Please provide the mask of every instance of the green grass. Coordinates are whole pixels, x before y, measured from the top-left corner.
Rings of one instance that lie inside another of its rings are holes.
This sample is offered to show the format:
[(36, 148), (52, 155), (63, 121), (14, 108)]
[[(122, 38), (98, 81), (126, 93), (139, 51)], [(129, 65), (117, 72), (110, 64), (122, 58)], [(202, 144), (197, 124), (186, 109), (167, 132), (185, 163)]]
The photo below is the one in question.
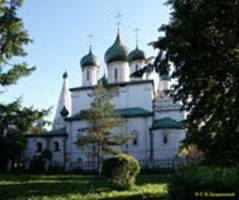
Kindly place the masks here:
[(110, 199), (117, 200), (139, 200), (143, 199), (148, 200), (156, 200), (165, 199), (167, 191), (167, 184), (169, 179), (169, 175), (141, 175), (137, 178), (136, 185), (132, 190), (126, 191), (111, 191), (104, 179), (93, 176), (79, 175), (0, 175), (0, 200), (8, 200), (12, 199), (17, 200), (106, 200)]

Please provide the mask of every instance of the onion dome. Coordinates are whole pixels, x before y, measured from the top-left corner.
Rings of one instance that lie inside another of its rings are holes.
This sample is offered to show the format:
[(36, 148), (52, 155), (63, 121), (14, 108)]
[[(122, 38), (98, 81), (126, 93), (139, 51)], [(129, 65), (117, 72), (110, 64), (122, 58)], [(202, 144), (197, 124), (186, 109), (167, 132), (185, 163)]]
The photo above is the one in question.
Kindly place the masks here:
[(144, 51), (140, 50), (138, 47), (138, 45), (135, 50), (131, 51), (128, 57), (130, 63), (131, 62), (137, 60), (146, 60), (146, 57)]
[(97, 56), (92, 53), (91, 46), (89, 52), (89, 53), (83, 57), (82, 58), (80, 62), (82, 68), (83, 67), (92, 66), (97, 66), (98, 68), (99, 64), (99, 61), (97, 57)]
[(113, 45), (106, 51), (105, 56), (105, 61), (107, 64), (116, 61), (123, 61), (128, 62), (128, 49), (121, 41), (120, 34), (118, 33), (115, 41)]

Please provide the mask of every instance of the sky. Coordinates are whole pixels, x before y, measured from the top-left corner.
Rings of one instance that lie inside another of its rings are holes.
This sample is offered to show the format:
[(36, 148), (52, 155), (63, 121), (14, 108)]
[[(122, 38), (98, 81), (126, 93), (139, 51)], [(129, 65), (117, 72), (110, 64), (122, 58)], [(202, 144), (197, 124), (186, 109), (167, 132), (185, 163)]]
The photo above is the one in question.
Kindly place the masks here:
[(139, 47), (145, 51), (147, 57), (158, 54), (148, 43), (157, 39), (159, 35), (158, 28), (169, 21), (169, 8), (164, 4), (166, 0), (66, 0), (26, 0), (19, 13), (30, 36), (35, 41), (24, 48), (29, 53), (25, 59), (30, 66), (36, 66), (37, 70), (31, 75), (18, 81), (17, 85), (7, 87), (1, 97), (1, 101), (8, 102), (12, 101), (19, 97), (22, 97), (23, 106), (33, 106), (39, 109), (52, 107), (52, 112), (48, 119), (53, 119), (63, 81), (62, 75), (67, 67), (70, 88), (81, 86), (81, 70), (79, 62), (84, 55), (88, 53), (89, 45), (89, 41), (87, 35), (92, 34), (95, 36), (92, 40), (93, 52), (100, 58), (100, 70), (99, 77), (103, 75), (105, 66), (104, 59), (104, 53), (113, 43), (115, 39), (117, 30), (117, 20), (115, 17), (118, 12), (122, 14), (120, 30), (123, 43), (132, 51), (135, 47), (135, 32), (133, 31), (136, 27), (141, 29), (139, 33)]

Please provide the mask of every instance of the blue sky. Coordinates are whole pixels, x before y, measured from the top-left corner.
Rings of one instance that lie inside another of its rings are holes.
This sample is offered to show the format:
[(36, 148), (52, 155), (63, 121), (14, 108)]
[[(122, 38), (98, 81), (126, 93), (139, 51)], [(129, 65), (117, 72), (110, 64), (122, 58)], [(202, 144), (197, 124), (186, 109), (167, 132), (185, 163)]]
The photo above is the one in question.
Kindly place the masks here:
[(156, 40), (159, 35), (157, 30), (161, 24), (169, 22), (169, 8), (163, 4), (166, 0), (67, 0), (25, 0), (24, 6), (19, 13), (23, 18), (25, 26), (34, 42), (26, 47), (28, 54), (26, 60), (30, 65), (34, 65), (38, 68), (31, 76), (21, 79), (16, 86), (6, 88), (5, 93), (1, 95), (1, 100), (7, 102), (11, 101), (20, 96), (23, 98), (23, 104), (27, 106), (33, 106), (37, 108), (46, 108), (53, 107), (52, 113), (49, 119), (53, 118), (58, 98), (62, 84), (62, 74), (67, 66), (69, 77), (69, 83), (70, 87), (81, 86), (81, 71), (79, 63), (82, 56), (88, 53), (88, 40), (86, 36), (90, 33), (94, 35), (93, 42), (93, 52), (99, 57), (101, 65), (100, 75), (102, 75), (104, 66), (104, 54), (107, 49), (114, 41), (116, 34), (116, 20), (115, 16), (118, 11), (123, 15), (121, 22), (121, 33), (123, 42), (127, 45), (130, 50), (135, 48), (135, 34), (133, 30), (138, 26), (141, 30), (139, 33), (139, 45), (146, 53), (148, 57), (156, 54), (152, 47), (146, 45), (151, 41)]

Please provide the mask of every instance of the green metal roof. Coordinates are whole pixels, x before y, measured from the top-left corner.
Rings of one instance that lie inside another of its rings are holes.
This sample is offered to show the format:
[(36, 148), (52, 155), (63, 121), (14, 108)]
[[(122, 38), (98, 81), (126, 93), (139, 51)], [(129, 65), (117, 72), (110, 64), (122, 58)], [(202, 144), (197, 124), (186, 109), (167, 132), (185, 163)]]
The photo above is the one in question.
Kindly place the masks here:
[[(128, 118), (139, 117), (143, 117), (152, 116), (153, 114), (153, 112), (151, 112), (142, 108), (138, 107), (132, 107), (134, 108), (129, 108), (117, 109), (115, 110), (116, 114), (117, 114), (122, 117)], [(81, 120), (81, 115), (82, 114), (78, 113), (74, 115), (66, 119), (66, 120), (71, 121), (76, 121)]]
[(64, 128), (52, 130), (51, 131), (35, 134), (31, 134), (25, 136), (27, 137), (67, 137), (68, 135), (66, 131), (66, 130), (65, 126)]
[(167, 117), (168, 118), (163, 118), (158, 120), (154, 120), (153, 125), (151, 129), (153, 130), (160, 129), (182, 129), (182, 125), (181, 122), (179, 122), (171, 118)]
[(106, 51), (105, 56), (105, 61), (107, 64), (116, 61), (123, 61), (127, 62), (128, 60), (128, 49), (121, 41), (120, 34), (118, 33), (115, 41), (111, 47)]
[(161, 75), (160, 74), (160, 79), (166, 81), (170, 81), (171, 79), (168, 73), (166, 73)]
[(151, 112), (142, 108), (138, 107), (134, 107), (132, 108), (116, 109), (116, 113), (123, 117), (129, 118), (132, 117), (141, 117), (152, 116), (153, 114), (153, 112)]
[(137, 46), (136, 49), (130, 52), (128, 58), (129, 62), (131, 62), (137, 60), (146, 60), (146, 57), (144, 51), (140, 50)]
[(80, 62), (80, 63), (82, 67), (93, 66), (97, 66), (98, 68), (99, 64), (99, 61), (97, 57), (98, 56), (95, 56), (92, 52), (91, 48), (90, 47), (89, 53), (83, 57), (82, 58)]

